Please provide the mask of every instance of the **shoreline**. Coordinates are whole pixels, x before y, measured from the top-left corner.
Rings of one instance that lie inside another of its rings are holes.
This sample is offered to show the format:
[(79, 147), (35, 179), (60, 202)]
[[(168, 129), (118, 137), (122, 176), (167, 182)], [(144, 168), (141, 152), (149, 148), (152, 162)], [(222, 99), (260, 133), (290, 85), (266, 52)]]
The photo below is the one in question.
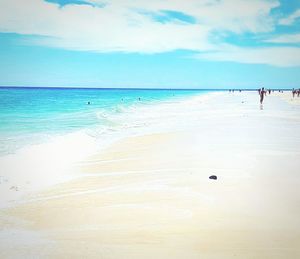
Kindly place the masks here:
[[(91, 155), (100, 153), (110, 146), (119, 141), (127, 138), (131, 136), (141, 136), (158, 132), (168, 131), (168, 125), (165, 130), (164, 123), (157, 131), (155, 120), (152, 124), (146, 125), (142, 122), (136, 127), (133, 122), (132, 128), (123, 123), (124, 127), (115, 132), (107, 134), (100, 135), (101, 141), (99, 144), (96, 136), (90, 135), (89, 130), (81, 130), (54, 137), (41, 143), (22, 147), (12, 154), (7, 154), (0, 156), (0, 164), (3, 171), (0, 175), (0, 195), (2, 198), (0, 201), (0, 208), (10, 207), (15, 205), (29, 194), (38, 192), (55, 185), (80, 177), (80, 174), (74, 165), (90, 157)], [(158, 110), (162, 107), (167, 113), (175, 105), (179, 105), (181, 108), (188, 104), (200, 101), (205, 101), (217, 94), (213, 90), (207, 93), (193, 96), (181, 97), (160, 102), (150, 103), (137, 109), (135, 117), (140, 118), (143, 112), (148, 112), (152, 107)], [(26, 167), (26, 171), (22, 170)]]
[[(7, 209), (0, 209), (0, 227), (3, 231), (0, 235), (0, 257), (5, 255), (12, 258), (20, 256), (41, 255), (49, 258), (78, 257), (98, 258), (100, 254), (103, 258), (151, 258), (294, 258), (300, 255), (298, 244), (300, 240), (300, 223), (299, 196), (300, 138), (298, 133), (300, 129), (299, 108), (292, 109), (289, 104), (275, 96), (266, 96), (264, 109), (260, 111), (258, 95), (246, 92), (232, 94), (224, 93), (199, 103), (199, 111), (190, 111), (191, 118), (177, 115), (175, 122), (167, 121), (171, 125), (180, 125), (172, 130), (126, 138), (115, 143), (102, 152), (76, 164), (80, 177), (53, 187), (31, 196), (29, 202)], [(212, 174), (217, 175), (219, 180), (215, 181), (209, 179)], [(23, 232), (21, 236), (12, 235), (19, 231)], [(17, 244), (19, 248), (17, 251), (12, 248)]]

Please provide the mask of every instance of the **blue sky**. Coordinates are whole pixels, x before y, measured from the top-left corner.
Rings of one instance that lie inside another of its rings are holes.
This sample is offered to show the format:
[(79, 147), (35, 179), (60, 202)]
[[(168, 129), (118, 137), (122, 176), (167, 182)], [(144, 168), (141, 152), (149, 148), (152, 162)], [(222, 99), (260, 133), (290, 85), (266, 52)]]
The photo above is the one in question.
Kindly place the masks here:
[(166, 0), (162, 1), (130, 0), (29, 0), (21, 2), (17, 0), (0, 0), (0, 85), (5, 86), (119, 87), (137, 88), (257, 88), (261, 86), (279, 88), (300, 88), (300, 0), (279, 0)]

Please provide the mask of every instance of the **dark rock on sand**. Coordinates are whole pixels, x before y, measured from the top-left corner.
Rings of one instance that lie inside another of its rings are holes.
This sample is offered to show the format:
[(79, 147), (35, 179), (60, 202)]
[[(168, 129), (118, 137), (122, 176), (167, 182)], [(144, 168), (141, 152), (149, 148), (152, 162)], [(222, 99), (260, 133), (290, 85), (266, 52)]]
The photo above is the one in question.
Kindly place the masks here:
[(210, 178), (208, 179), (217, 180), (217, 176), (216, 175), (212, 175), (208, 177)]

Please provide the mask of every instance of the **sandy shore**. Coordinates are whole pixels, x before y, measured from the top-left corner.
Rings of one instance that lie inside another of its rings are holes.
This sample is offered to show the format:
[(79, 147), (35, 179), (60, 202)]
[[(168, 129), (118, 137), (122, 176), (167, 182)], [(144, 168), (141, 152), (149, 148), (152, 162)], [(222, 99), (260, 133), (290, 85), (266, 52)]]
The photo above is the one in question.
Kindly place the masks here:
[[(0, 258), (163, 258), (300, 258), (300, 134), (300, 106), (292, 105), (275, 95), (267, 96), (263, 107), (259, 106), (257, 92), (243, 92), (241, 93), (221, 93), (199, 104), (200, 112), (194, 126), (183, 129), (128, 138), (116, 143), (100, 153), (76, 165), (81, 174), (78, 178), (31, 195), (26, 198), (23, 203), (14, 207), (0, 210)], [(208, 179), (211, 174), (218, 175), (217, 181)]]

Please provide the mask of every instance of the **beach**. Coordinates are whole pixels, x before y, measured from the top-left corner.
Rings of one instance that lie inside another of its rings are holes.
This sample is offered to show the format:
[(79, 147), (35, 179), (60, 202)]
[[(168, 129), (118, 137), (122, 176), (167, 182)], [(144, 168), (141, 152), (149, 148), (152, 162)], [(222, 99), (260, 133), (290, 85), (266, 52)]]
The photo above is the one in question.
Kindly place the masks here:
[[(65, 175), (49, 172), (34, 184), (40, 187), (22, 193), (22, 187), (17, 191), (7, 184), (3, 193), (11, 193), (9, 205), (0, 209), (0, 258), (134, 258), (273, 258), (300, 258), (300, 173), (300, 106), (295, 103), (300, 101), (290, 101), (291, 93), (272, 93), (265, 97), (263, 108), (259, 104), (259, 97), (256, 91), (230, 93), (225, 90), (194, 97), (187, 97), (185, 101), (179, 101), (181, 109), (169, 111), (170, 103), (160, 107), (155, 117), (162, 121), (151, 124), (154, 115), (149, 117), (147, 130), (133, 131), (96, 152), (87, 152), (72, 162), (72, 166)], [(89, 138), (82, 138), (81, 148), (95, 151)], [(145, 117), (148, 108), (143, 109), (137, 118)], [(13, 186), (21, 186), (16, 175)], [(217, 175), (217, 180), (208, 179), (212, 175)], [(22, 184), (28, 180), (22, 175)], [(56, 172), (65, 172), (63, 167)], [(76, 149), (76, 145), (65, 152)], [(47, 184), (40, 183), (47, 178)], [(6, 169), (10, 166), (6, 159)]]

